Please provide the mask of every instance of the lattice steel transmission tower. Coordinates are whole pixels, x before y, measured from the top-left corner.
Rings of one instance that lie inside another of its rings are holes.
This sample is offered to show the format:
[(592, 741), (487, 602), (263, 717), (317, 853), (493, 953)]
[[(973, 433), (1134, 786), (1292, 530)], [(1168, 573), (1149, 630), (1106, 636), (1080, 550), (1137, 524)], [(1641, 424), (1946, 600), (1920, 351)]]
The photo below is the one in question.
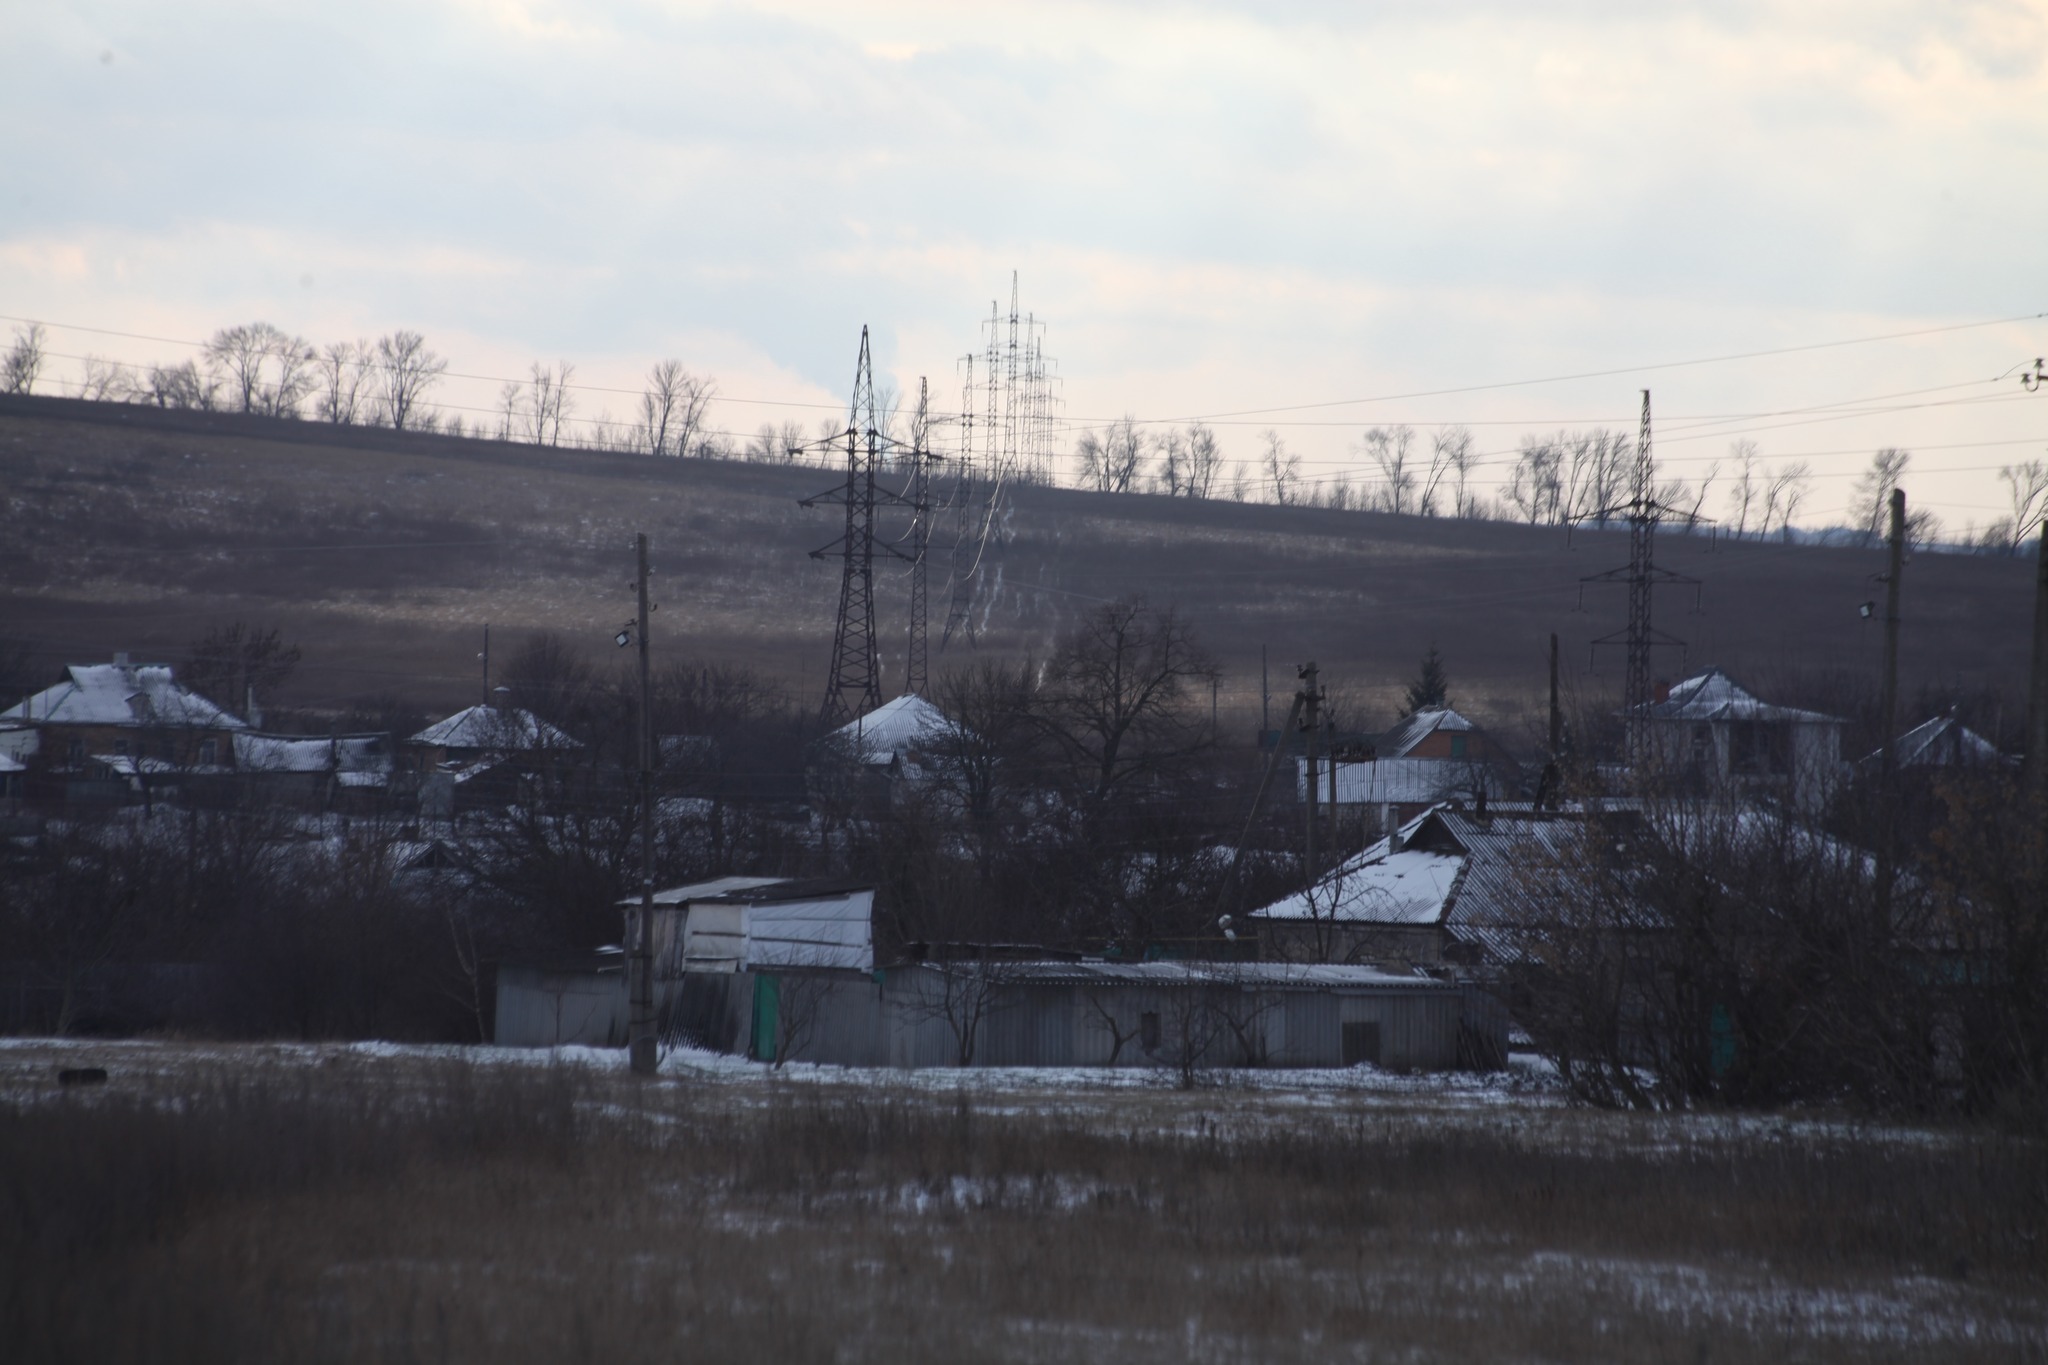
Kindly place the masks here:
[(1021, 310), (1018, 274), (1014, 273), (1008, 314), (992, 299), (983, 346), (964, 357), (965, 378), (960, 418), (961, 446), (948, 503), (955, 538), (950, 570), (948, 614), (941, 641), (942, 650), (956, 635), (975, 636), (975, 606), (985, 587), (987, 554), (997, 531), (1007, 490), (1018, 481), (1050, 483), (1059, 456), (1057, 380), (1043, 346), (1043, 324)]
[[(1685, 585), (1700, 589), (1699, 580), (1661, 568), (1653, 559), (1655, 529), (1665, 515), (1690, 516), (1662, 504), (1656, 497), (1652, 443), (1651, 393), (1642, 390), (1642, 405), (1631, 499), (1627, 503), (1596, 509), (1580, 518), (1605, 520), (1625, 515), (1630, 529), (1630, 559), (1627, 565), (1580, 579), (1583, 584), (1627, 583), (1629, 618), (1625, 629), (1593, 640), (1592, 649), (1619, 644), (1625, 646), (1626, 660), (1623, 704), (1625, 716), (1637, 716), (1653, 699), (1651, 651), (1659, 647), (1685, 648), (1685, 641), (1653, 628), (1653, 596), (1658, 586)], [(1643, 760), (1646, 726), (1631, 723), (1625, 729), (1627, 757), (1632, 765)]]
[(841, 558), (842, 574), (830, 672), (819, 719), (829, 729), (846, 723), (882, 704), (876, 647), (873, 563), (875, 555), (876, 479), (884, 441), (876, 416), (868, 330), (863, 325), (849, 425), (828, 440), (845, 451), (845, 475), (842, 485), (802, 502), (801, 506), (844, 504), (845, 524), (841, 538), (810, 553), (816, 559)]
[(928, 630), (927, 561), (930, 541), (929, 524), (932, 510), (930, 495), (930, 466), (935, 457), (930, 445), (930, 419), (928, 386), (924, 377), (920, 377), (919, 396), (911, 433), (910, 480), (905, 496), (911, 512), (910, 545), (911, 574), (905, 692), (923, 696), (927, 686), (927, 637)]

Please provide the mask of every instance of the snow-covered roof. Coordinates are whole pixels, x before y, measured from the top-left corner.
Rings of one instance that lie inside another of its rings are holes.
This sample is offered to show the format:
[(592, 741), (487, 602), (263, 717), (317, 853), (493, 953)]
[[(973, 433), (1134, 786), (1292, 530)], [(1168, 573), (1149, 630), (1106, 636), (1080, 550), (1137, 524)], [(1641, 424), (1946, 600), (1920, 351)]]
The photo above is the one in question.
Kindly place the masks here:
[(857, 748), (866, 763), (887, 763), (895, 757), (936, 741), (951, 732), (952, 724), (936, 706), (914, 693), (905, 693), (833, 732), (831, 739)]
[[(2007, 761), (1992, 742), (1961, 724), (1954, 715), (1945, 714), (1929, 720), (1900, 736), (1896, 744), (1896, 762), (1899, 767), (1996, 767)], [(1881, 748), (1859, 761), (1859, 768), (1874, 769), (1882, 765), (1883, 753)]]
[[(1338, 804), (1428, 804), (1450, 799), (1473, 797), (1482, 786), (1491, 800), (1505, 795), (1505, 788), (1497, 775), (1486, 766), (1466, 759), (1419, 758), (1385, 758), (1369, 761), (1335, 761)], [(1305, 797), (1306, 759), (1297, 759), (1297, 794)], [(1318, 773), (1318, 799), (1327, 798), (1329, 780), (1326, 769)]]
[(1426, 708), (1415, 712), (1400, 722), (1382, 737), (1377, 747), (1381, 758), (1400, 758), (1408, 753), (1427, 736), (1439, 730), (1455, 733), (1475, 733), (1479, 727), (1450, 708)]
[(170, 665), (139, 665), (116, 663), (101, 665), (74, 665), (67, 668), (67, 679), (28, 698), (0, 714), (0, 721), (80, 725), (131, 726), (166, 726), (245, 729), (245, 722), (176, 682)]
[(1384, 843), (1373, 850), (1347, 862), (1320, 883), (1313, 895), (1300, 891), (1252, 913), (1264, 918), (1297, 920), (1318, 919), (1347, 923), (1434, 924), (1441, 919), (1446, 902), (1465, 860), (1459, 856), (1415, 850), (1386, 853)]
[[(672, 906), (729, 894), (733, 892), (752, 890), (777, 884), (788, 879), (756, 876), (727, 876), (702, 882), (658, 890), (653, 894), (656, 905)], [(638, 895), (621, 899), (620, 905), (636, 905), (640, 903)]]
[(1359, 965), (1264, 962), (1083, 960), (1079, 961), (1025, 961), (982, 964), (960, 963), (919, 964), (947, 974), (985, 973), (1002, 984), (1047, 985), (1128, 983), (1160, 986), (1234, 986), (1259, 989), (1399, 988), (1455, 992), (1457, 985), (1432, 978)]
[(952, 720), (946, 720), (946, 713), (913, 692), (906, 693), (841, 726), (827, 738), (857, 750), (863, 763), (884, 763), (952, 734)]
[(444, 747), (508, 751), (582, 747), (574, 738), (523, 708), (475, 705), (453, 714), (412, 736), (409, 743)]
[(1763, 701), (1739, 685), (1722, 670), (1715, 668), (1670, 687), (1667, 699), (1638, 708), (1636, 714), (1650, 720), (1683, 722), (1742, 721), (1844, 723), (1838, 718), (1817, 712), (1775, 705)]
[(236, 766), (243, 771), (283, 773), (314, 773), (325, 772), (374, 773), (389, 769), (390, 757), (384, 735), (355, 735), (324, 737), (293, 737), (244, 732), (233, 735)]

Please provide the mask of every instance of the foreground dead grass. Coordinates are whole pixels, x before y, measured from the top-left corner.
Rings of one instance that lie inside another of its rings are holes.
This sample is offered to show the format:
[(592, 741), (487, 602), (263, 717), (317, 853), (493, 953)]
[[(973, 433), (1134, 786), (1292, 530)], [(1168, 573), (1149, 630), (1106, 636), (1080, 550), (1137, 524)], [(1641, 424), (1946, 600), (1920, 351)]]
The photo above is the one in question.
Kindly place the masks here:
[[(1553, 1108), (1483, 1111), (1352, 1092), (1309, 1104), (1274, 1090), (977, 1091), (700, 1075), (639, 1086), (614, 1071), (312, 1050), (12, 1048), (0, 1054), (0, 1338), (20, 1360), (667, 1360), (708, 1355), (747, 1360), (2020, 1360), (2046, 1355), (2048, 1161), (2039, 1143), (1982, 1134), (1869, 1133), (1830, 1124), (1650, 1123)], [(59, 1091), (56, 1062), (109, 1065), (107, 1088)]]

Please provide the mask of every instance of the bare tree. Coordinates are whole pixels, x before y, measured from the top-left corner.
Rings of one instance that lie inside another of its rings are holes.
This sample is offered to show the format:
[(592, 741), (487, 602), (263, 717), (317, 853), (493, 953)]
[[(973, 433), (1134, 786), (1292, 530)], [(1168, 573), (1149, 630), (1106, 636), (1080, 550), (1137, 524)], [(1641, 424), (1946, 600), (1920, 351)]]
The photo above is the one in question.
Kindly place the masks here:
[(1811, 474), (1810, 467), (1803, 461), (1787, 462), (1769, 473), (1764, 487), (1762, 518), (1759, 528), (1759, 537), (1769, 536), (1774, 519), (1782, 538), (1789, 540), (1791, 536), (1791, 524), (1805, 499)]
[(521, 425), (525, 401), (525, 386), (515, 381), (507, 381), (500, 388), (496, 413), (498, 420), (497, 436), (500, 441), (512, 441)]
[(1556, 521), (1563, 515), (1561, 469), (1563, 454), (1556, 442), (1548, 438), (1525, 435), (1504, 497), (1509, 506), (1531, 525)]
[(1440, 429), (1432, 438), (1433, 449), (1439, 452), (1453, 479), (1452, 515), (1460, 518), (1476, 514), (1474, 505), (1468, 490), (1470, 475), (1476, 464), (1472, 433), (1462, 425)]
[(1213, 498), (1222, 464), (1221, 452), (1213, 430), (1201, 423), (1194, 423), (1187, 430), (1187, 487), (1189, 496), (1204, 499)]
[(90, 354), (84, 357), (78, 397), (91, 401), (126, 401), (135, 390), (135, 384), (124, 365)]
[(14, 343), (4, 358), (0, 358), (0, 390), (13, 394), (31, 394), (46, 359), (44, 327), (38, 323), (30, 323), (16, 328)]
[(2006, 533), (2006, 548), (2014, 554), (2033, 539), (2039, 523), (2048, 511), (2048, 462), (2037, 460), (2000, 468), (1999, 478), (2008, 488), (2011, 510)]
[(225, 376), (231, 410), (272, 415), (295, 415), (299, 403), (311, 389), (313, 352), (301, 339), (289, 336), (270, 323), (261, 321), (218, 329), (205, 345), (203, 353), (208, 364)]
[(1152, 445), (1157, 454), (1158, 464), (1155, 478), (1159, 490), (1170, 497), (1191, 495), (1188, 485), (1188, 457), (1185, 439), (1178, 429), (1170, 428), (1152, 438)]
[(1125, 492), (1131, 490), (1142, 470), (1144, 461), (1144, 442), (1133, 417), (1126, 416), (1107, 426), (1099, 436), (1093, 432), (1084, 433), (1075, 446), (1083, 485), (1105, 492)]
[(575, 372), (571, 362), (562, 361), (554, 370), (537, 362), (530, 367), (530, 404), (527, 410), (533, 442), (558, 447), (563, 423), (574, 403), (567, 390)]
[(322, 419), (338, 425), (354, 425), (368, 415), (366, 393), (376, 361), (376, 353), (367, 338), (352, 342), (334, 342), (324, 348), (318, 359), (318, 411)]
[(1734, 524), (1729, 530), (1738, 540), (1747, 534), (1752, 513), (1761, 496), (1758, 465), (1758, 446), (1753, 440), (1741, 439), (1730, 444), (1730, 458), (1734, 465), (1734, 479), (1727, 496), (1727, 507)]
[(213, 410), (218, 403), (218, 383), (212, 376), (202, 371), (194, 361), (188, 360), (176, 365), (152, 365), (148, 373), (144, 393), (147, 401), (161, 408), (180, 409)]
[(1277, 430), (1268, 429), (1262, 433), (1264, 448), (1261, 458), (1262, 481), (1271, 489), (1274, 502), (1284, 505), (1296, 501), (1300, 482), (1301, 457), (1288, 451)]
[(1212, 739), (1205, 714), (1196, 717), (1188, 708), (1197, 681), (1213, 677), (1215, 667), (1173, 607), (1157, 612), (1137, 597), (1098, 607), (1063, 639), (1047, 667), (1047, 722), (1051, 737), (1073, 764), (1085, 790), (1099, 801), (1127, 782), (1172, 768), (1207, 748)]
[(1384, 510), (1397, 514), (1408, 512), (1410, 495), (1415, 491), (1416, 479), (1411, 464), (1414, 433), (1411, 427), (1401, 425), (1392, 427), (1375, 427), (1365, 432), (1360, 449), (1378, 470), (1383, 485), (1377, 504)]
[(655, 455), (690, 455), (714, 390), (710, 382), (692, 375), (679, 360), (669, 359), (657, 362), (648, 373), (640, 402), (639, 419), (636, 431), (648, 454)]
[(1853, 489), (1850, 513), (1866, 544), (1876, 544), (1888, 534), (1890, 494), (1898, 486), (1911, 458), (1910, 453), (1900, 448), (1886, 446), (1874, 455), (1870, 466), (1858, 479)]
[(378, 339), (376, 346), (383, 419), (396, 430), (417, 428), (424, 396), (447, 370), (447, 361), (427, 347), (423, 336), (417, 332), (401, 330)]

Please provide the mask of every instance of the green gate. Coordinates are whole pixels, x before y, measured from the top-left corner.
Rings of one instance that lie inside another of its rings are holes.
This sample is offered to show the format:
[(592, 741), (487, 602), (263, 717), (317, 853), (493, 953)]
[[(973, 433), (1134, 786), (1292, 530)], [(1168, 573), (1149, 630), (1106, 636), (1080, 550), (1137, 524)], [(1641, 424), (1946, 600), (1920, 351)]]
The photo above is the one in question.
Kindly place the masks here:
[(772, 1062), (776, 1061), (779, 1015), (779, 978), (771, 975), (758, 975), (754, 978), (755, 986), (753, 1008), (753, 1040), (752, 1055), (757, 1061)]

